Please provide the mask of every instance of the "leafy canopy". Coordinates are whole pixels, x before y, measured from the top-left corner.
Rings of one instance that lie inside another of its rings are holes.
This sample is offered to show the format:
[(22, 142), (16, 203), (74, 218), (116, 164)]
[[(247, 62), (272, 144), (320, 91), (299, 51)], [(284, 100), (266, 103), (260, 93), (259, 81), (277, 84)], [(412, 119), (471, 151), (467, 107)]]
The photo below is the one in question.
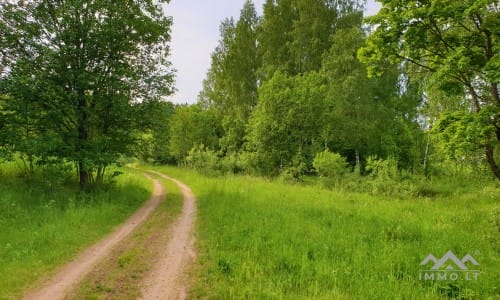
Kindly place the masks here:
[(3, 33), (0, 38), (0, 61), (3, 92), (10, 96), (3, 109), (12, 113), (7, 120), (9, 133), (3, 143), (11, 145), (12, 150), (23, 152), (42, 161), (52, 158), (75, 162), (78, 167), (82, 186), (93, 181), (93, 171), (98, 170), (97, 179), (102, 176), (104, 168), (118, 158), (134, 141), (134, 102), (158, 100), (172, 91), (173, 75), (168, 61), (171, 19), (163, 15), (161, 4), (169, 1), (137, 0), (111, 1), (99, 0), (80, 1), (76, 0), (54, 1), (53, 0), (4, 2), (0, 5), (0, 27)]

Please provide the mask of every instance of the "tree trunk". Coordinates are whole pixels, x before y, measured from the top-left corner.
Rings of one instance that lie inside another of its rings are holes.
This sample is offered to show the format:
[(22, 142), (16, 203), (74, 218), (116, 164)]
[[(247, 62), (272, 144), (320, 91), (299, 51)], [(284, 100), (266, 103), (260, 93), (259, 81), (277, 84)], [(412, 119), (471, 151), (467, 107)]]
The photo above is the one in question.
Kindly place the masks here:
[(428, 159), (430, 144), (430, 136), (428, 133), (428, 136), (425, 151), (423, 165), (424, 176), (427, 176), (428, 174)]
[(85, 145), (89, 138), (88, 124), (87, 103), (85, 97), (84, 91), (78, 91), (78, 138), (77, 142), (76, 151), (80, 157), (78, 163), (79, 174), (80, 188), (85, 188), (89, 186), (92, 180), (92, 171), (82, 160), (86, 157), (82, 155), (85, 151)]
[(489, 144), (485, 146), (486, 158), (490, 168), (498, 180), (500, 180), (500, 169), (498, 165), (496, 163), (494, 157), (494, 150), (492, 145), (490, 144)]
[(92, 177), (92, 172), (87, 169), (83, 162), (78, 162), (79, 175), (79, 179), (80, 187), (83, 188), (87, 187), (90, 185)]
[(106, 168), (105, 166), (101, 166), (97, 168), (96, 183), (98, 184), (102, 184), (104, 180), (104, 176)]

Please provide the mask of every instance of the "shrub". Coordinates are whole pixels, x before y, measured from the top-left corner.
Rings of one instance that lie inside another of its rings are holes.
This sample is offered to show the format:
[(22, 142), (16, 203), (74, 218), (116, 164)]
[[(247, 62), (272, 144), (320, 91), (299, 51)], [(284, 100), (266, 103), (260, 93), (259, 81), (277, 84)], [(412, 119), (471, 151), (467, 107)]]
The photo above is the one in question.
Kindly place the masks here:
[(186, 158), (186, 165), (189, 167), (202, 172), (211, 174), (218, 173), (222, 172), (221, 162), (219, 158), (215, 152), (207, 148), (202, 144), (193, 147), (188, 153), (188, 155)]
[(302, 169), (301, 166), (291, 166), (284, 168), (280, 173), (277, 179), (281, 181), (281, 182), (290, 183), (294, 183), (301, 182), (302, 173)]
[(227, 155), (220, 159), (220, 165), (221, 169), (224, 174), (234, 174), (241, 173), (243, 170), (243, 166), (241, 161), (237, 154), (227, 154)]
[(238, 163), (243, 171), (247, 174), (256, 176), (258, 175), (262, 175), (260, 172), (258, 154), (252, 151), (244, 151), (239, 154), (239, 161)]
[(366, 165), (366, 171), (369, 172), (370, 176), (374, 178), (383, 179), (398, 179), (399, 175), (397, 163), (397, 159), (390, 157), (386, 160), (379, 158), (376, 156), (371, 156), (367, 158)]
[(331, 152), (328, 150), (324, 150), (323, 152), (317, 153), (313, 161), (313, 166), (317, 173), (320, 177), (339, 178), (343, 175), (348, 172), (346, 159), (342, 156), (340, 154)]
[(343, 176), (348, 173), (347, 163), (345, 158), (339, 154), (331, 152), (328, 150), (324, 150), (323, 152), (317, 153), (313, 161), (313, 167), (320, 178), (321, 183), (327, 187), (332, 187), (335, 185), (339, 185), (342, 177)]
[[(386, 159), (382, 159), (375, 156), (371, 156), (367, 158), (366, 165), (366, 170), (369, 174), (369, 179), (366, 184), (367, 184), (372, 194), (377, 194), (395, 196), (399, 197), (419, 194), (419, 187), (413, 183), (411, 179), (413, 177), (408, 173), (406, 174), (404, 179), (399, 170), (397, 161), (393, 156)], [(424, 194), (429, 193), (426, 191), (422, 191)]]

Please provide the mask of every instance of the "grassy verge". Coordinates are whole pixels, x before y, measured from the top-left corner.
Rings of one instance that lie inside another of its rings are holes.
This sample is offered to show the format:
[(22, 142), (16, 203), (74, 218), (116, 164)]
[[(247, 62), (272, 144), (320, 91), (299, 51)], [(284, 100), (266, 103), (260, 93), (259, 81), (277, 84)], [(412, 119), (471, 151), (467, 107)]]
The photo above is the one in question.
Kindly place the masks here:
[(156, 258), (155, 254), (160, 253), (159, 248), (164, 248), (170, 237), (168, 230), (169, 226), (178, 216), (182, 212), (183, 195), (177, 186), (172, 181), (160, 179), (166, 188), (167, 192), (167, 196), (165, 200), (149, 219), (128, 239), (122, 243), (114, 250), (112, 255), (103, 262), (84, 279), (79, 290), (75, 294), (70, 296), (69, 299), (138, 299), (140, 294), (141, 283), (145, 274), (150, 270)]
[[(197, 223), (199, 255), (198, 278), (192, 291), (192, 298), (227, 299), (479, 299), (499, 298), (500, 266), (500, 197), (499, 188), (493, 184), (485, 187), (433, 197), (403, 198), (383, 197), (364, 194), (331, 191), (311, 186), (289, 185), (246, 177), (207, 178), (191, 171), (169, 168), (159, 169), (181, 180), (192, 187), (198, 199), (198, 219)], [(420, 280), (421, 262), (429, 253), (440, 258), (450, 249), (461, 259), (469, 252), (478, 262), (480, 271), (479, 280)]]
[(3, 163), (0, 167), (0, 299), (9, 299), (18, 298), (24, 290), (37, 283), (39, 279), (49, 276), (59, 266), (73, 258), (79, 251), (98, 240), (131, 215), (150, 195), (153, 186), (148, 180), (128, 170), (123, 174), (115, 178), (117, 183), (91, 192), (80, 192), (75, 184), (64, 179), (57, 182), (38, 176), (30, 179), (20, 178), (14, 166)]

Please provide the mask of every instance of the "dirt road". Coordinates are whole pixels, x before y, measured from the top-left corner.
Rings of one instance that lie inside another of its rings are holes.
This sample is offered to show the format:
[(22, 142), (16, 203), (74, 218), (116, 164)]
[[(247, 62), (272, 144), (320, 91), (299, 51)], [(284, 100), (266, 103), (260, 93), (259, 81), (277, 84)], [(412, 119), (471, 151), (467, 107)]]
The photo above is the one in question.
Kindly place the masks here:
[[(141, 287), (143, 299), (182, 299), (186, 297), (185, 280), (183, 272), (195, 256), (194, 243), (192, 233), (196, 209), (194, 196), (189, 188), (180, 182), (160, 173), (155, 174), (174, 181), (180, 187), (184, 196), (184, 204), (182, 214), (172, 228), (161, 229), (172, 231), (172, 237), (158, 256), (159, 257), (152, 270), (143, 280)], [(133, 215), (113, 232), (97, 243), (83, 251), (76, 259), (64, 266), (53, 276), (46, 281), (40, 289), (28, 291), (23, 298), (29, 300), (42, 300), (49, 299), (54, 300), (63, 299), (78, 287), (79, 282), (102, 260), (111, 254), (114, 247), (128, 238), (130, 234), (146, 221), (165, 198), (166, 194), (164, 187), (159, 180), (153, 180), (154, 184), (152, 197)]]
[(195, 257), (194, 239), (192, 234), (196, 209), (195, 202), (195, 198), (189, 187), (177, 180), (160, 173), (154, 172), (156, 174), (166, 179), (172, 180), (179, 186), (184, 196), (184, 204), (182, 214), (173, 226), (172, 237), (159, 257), (159, 259), (155, 264), (151, 273), (143, 280), (142, 299), (146, 300), (153, 299), (185, 299), (187, 295), (185, 282), (186, 282), (184, 271), (186, 268)]

